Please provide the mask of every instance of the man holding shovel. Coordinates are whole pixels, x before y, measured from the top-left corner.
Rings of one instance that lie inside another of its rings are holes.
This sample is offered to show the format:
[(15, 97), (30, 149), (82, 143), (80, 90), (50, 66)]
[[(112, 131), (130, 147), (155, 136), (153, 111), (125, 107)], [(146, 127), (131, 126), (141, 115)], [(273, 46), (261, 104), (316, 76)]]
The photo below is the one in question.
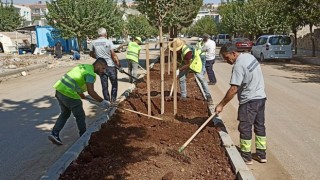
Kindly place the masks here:
[[(230, 84), (231, 86), (225, 96), (217, 106), (216, 105), (215, 111), (217, 114), (223, 111), (223, 107), (238, 93), (239, 106), (238, 111), (238, 118), (239, 122), (238, 129), (240, 133), (240, 149), (242, 157), (247, 165), (253, 164), (252, 158), (261, 163), (267, 163), (266, 154), (266, 142), (265, 119), (265, 107), (266, 97), (263, 76), (260, 65), (256, 58), (250, 54), (237, 52), (237, 47), (231, 43), (227, 43), (221, 47), (220, 53), (227, 63), (233, 66), (232, 74)], [(254, 157), (252, 157), (251, 151), (252, 127), (254, 127), (255, 137), (256, 153)]]
[[(117, 67), (120, 72), (124, 72), (124, 70), (120, 67), (120, 63), (118, 57), (114, 51), (115, 48), (113, 42), (107, 39), (107, 33), (105, 28), (100, 28), (99, 27), (98, 32), (99, 37), (97, 39), (93, 40), (91, 44), (92, 44), (90, 51), (90, 56), (93, 58), (97, 58), (95, 59), (101, 58), (105, 60), (107, 64), (107, 66), (106, 70), (104, 74), (100, 75), (101, 82), (103, 95), (105, 100), (113, 102), (115, 102), (117, 97), (118, 86)], [(110, 96), (108, 88), (108, 80), (109, 78), (112, 86), (111, 91), (111, 98)]]
[(213, 103), (212, 98), (209, 91), (207, 82), (205, 81), (204, 77), (201, 73), (202, 69), (202, 63), (200, 55), (201, 51), (196, 51), (193, 47), (186, 45), (184, 41), (179, 38), (175, 38), (169, 45), (169, 50), (173, 52), (173, 45), (174, 41), (176, 43), (177, 59), (179, 66), (179, 73), (177, 73), (179, 78), (180, 86), (181, 96), (180, 100), (185, 101), (186, 101), (187, 97), (186, 80), (187, 75), (190, 71), (194, 72), (196, 76), (200, 82), (205, 94), (207, 101), (211, 104)]
[(106, 64), (104, 59), (99, 58), (92, 65), (88, 64), (81, 64), (75, 67), (65, 74), (60, 80), (55, 83), (54, 87), (56, 90), (55, 96), (58, 100), (61, 112), (53, 128), (51, 135), (48, 136), (49, 140), (58, 145), (62, 145), (62, 141), (60, 139), (59, 134), (68, 119), (72, 113), (76, 119), (76, 121), (79, 131), (80, 136), (86, 131), (85, 114), (83, 108), (81, 99), (85, 99), (83, 92), (88, 91), (89, 95), (98, 102), (102, 108), (109, 108), (110, 102), (103, 99), (94, 91), (94, 83), (96, 79), (96, 74), (101, 75), (103, 74), (106, 68)]

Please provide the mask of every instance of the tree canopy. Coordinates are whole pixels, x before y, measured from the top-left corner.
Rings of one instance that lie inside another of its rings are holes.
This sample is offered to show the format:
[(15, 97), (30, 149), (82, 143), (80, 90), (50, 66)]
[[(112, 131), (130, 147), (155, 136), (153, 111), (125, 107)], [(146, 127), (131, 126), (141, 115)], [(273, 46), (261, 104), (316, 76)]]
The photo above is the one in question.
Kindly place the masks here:
[(122, 14), (116, 6), (116, 1), (110, 0), (57, 0), (55, 1), (47, 2), (47, 7), (49, 12), (46, 17), (50, 25), (59, 30), (61, 37), (66, 38), (72, 38), (76, 37), (79, 43), (80, 42), (88, 37), (93, 37), (97, 35), (97, 31), (100, 27), (104, 27), (107, 31), (109, 36), (120, 36), (122, 32), (123, 27)]
[(207, 17), (204, 17), (199, 20), (188, 29), (187, 33), (190, 34), (198, 36), (203, 35), (205, 33), (212, 35), (214, 35), (218, 33), (216, 24), (213, 19), (213, 18), (209, 16), (205, 16)]
[(13, 6), (12, 1), (10, 5), (8, 4), (3, 4), (1, 1), (0, 3), (0, 31), (13, 31), (18, 27), (21, 25), (23, 19), (22, 19)]
[(128, 35), (133, 36), (139, 36), (144, 38), (152, 36), (155, 36), (158, 32), (158, 31), (155, 27), (150, 25), (146, 17), (142, 15), (135, 16), (131, 15), (129, 16), (128, 17), (128, 21), (126, 25), (126, 30), (127, 28)]
[[(146, 15), (150, 24), (165, 29), (163, 30), (168, 30), (169, 28), (180, 29), (184, 27), (188, 27), (192, 22), (192, 21), (196, 16), (202, 4), (203, 0), (135, 0), (138, 4), (137, 8), (141, 13)], [(175, 33), (175, 38), (178, 33)]]

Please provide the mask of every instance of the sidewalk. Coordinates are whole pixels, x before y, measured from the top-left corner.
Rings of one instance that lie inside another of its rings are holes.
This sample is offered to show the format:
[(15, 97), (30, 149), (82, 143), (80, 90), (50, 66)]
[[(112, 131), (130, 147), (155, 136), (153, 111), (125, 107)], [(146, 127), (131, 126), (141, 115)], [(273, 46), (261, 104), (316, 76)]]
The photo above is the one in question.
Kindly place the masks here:
[(312, 57), (312, 51), (310, 50), (302, 49), (298, 49), (297, 52), (296, 56), (293, 51), (293, 60), (298, 61), (303, 63), (308, 64), (320, 65), (320, 51), (316, 51), (316, 53), (315, 51), (316, 57)]

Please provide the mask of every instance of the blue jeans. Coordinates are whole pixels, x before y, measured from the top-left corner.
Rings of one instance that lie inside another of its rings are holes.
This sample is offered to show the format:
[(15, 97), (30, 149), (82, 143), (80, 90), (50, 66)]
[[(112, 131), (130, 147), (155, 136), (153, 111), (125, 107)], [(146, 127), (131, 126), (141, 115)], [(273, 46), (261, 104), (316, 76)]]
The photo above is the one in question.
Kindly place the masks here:
[[(118, 83), (117, 73), (117, 69), (113, 66), (108, 66), (106, 69), (105, 73), (101, 76), (99, 77), (101, 78), (102, 92), (105, 100), (113, 102), (114, 101), (117, 99)], [(110, 100), (110, 95), (108, 89), (108, 80), (109, 78), (112, 86), (111, 93), (111, 98)]]
[(81, 99), (73, 99), (66, 96), (57, 91), (56, 92), (55, 97), (57, 98), (61, 111), (61, 112), (53, 128), (53, 132), (57, 132), (58, 133), (61, 131), (72, 112), (72, 113), (76, 119), (76, 121), (80, 136), (86, 131), (85, 112), (84, 112)]
[(187, 97), (186, 81), (186, 77), (189, 71), (190, 70), (183, 70), (185, 71), (180, 71), (178, 76), (179, 80), (180, 87), (181, 97)]
[(206, 62), (206, 58), (205, 55), (201, 55), (200, 58), (201, 56), (202, 66), (201, 74), (204, 75), (206, 71), (205, 66)]
[[(138, 67), (138, 63), (135, 62), (131, 60), (127, 60), (128, 62), (128, 73), (134, 77), (139, 78), (137, 77)], [(136, 81), (136, 79), (133, 79), (133, 78), (129, 76), (129, 82), (132, 83)]]
[(215, 62), (215, 60), (206, 60), (206, 62), (205, 67), (207, 72), (208, 78), (210, 83), (214, 83), (218, 82), (216, 80), (215, 74), (213, 70), (213, 65)]
[(207, 99), (210, 98), (211, 98), (210, 92), (209, 90), (207, 81), (205, 79), (203, 74), (199, 73), (195, 73), (195, 74), (199, 81), (201, 85)]
[[(178, 75), (179, 79), (180, 87), (181, 97), (187, 97), (186, 80), (187, 75), (189, 71), (190, 70), (186, 70), (184, 71), (180, 71), (179, 73), (179, 77)], [(195, 73), (196, 76), (200, 82), (205, 94), (207, 98), (210, 97), (211, 97), (207, 82), (205, 81), (204, 76), (200, 73)]]

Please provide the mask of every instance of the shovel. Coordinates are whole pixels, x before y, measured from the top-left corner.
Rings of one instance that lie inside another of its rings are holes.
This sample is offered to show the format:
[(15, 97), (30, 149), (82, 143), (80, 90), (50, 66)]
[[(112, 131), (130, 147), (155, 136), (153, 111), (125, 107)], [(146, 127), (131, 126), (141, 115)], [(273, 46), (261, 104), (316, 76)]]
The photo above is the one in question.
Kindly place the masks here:
[[(161, 118), (153, 116), (143, 113), (129, 109), (125, 108), (122, 108), (118, 106), (113, 104), (114, 105), (109, 106), (112, 107), (117, 107), (118, 109), (130, 112), (141, 115), (145, 116), (159, 120), (164, 120)], [(91, 103), (98, 105), (99, 103), (90, 96), (88, 95), (84, 97), (86, 98), (85, 99), (89, 101)]]
[[(121, 72), (121, 71), (118, 72), (123, 73), (136, 80), (137, 80), (139, 79), (135, 77), (128, 73), (124, 71)], [(117, 67), (115, 68), (119, 70), (119, 67), (115, 66)]]
[(188, 145), (198, 134), (210, 121), (210, 120), (216, 116), (218, 115), (216, 114), (212, 114), (201, 126), (184, 144), (180, 147), (178, 151), (176, 150), (169, 149), (167, 152), (167, 154), (169, 154), (171, 156), (183, 161), (189, 163), (191, 162), (190, 157), (187, 156), (181, 153), (184, 151), (184, 150)]

